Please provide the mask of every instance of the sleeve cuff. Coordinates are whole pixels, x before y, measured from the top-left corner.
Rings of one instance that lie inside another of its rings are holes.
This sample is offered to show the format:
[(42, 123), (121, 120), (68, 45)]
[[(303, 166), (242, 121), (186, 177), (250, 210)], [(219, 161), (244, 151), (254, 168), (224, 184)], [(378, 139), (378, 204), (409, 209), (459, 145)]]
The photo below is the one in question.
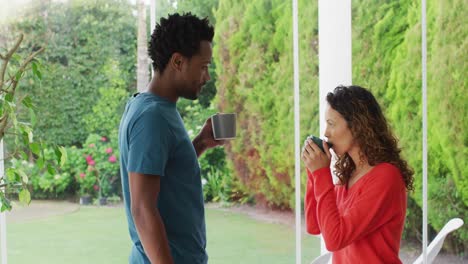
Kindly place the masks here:
[(316, 170), (312, 172), (308, 169), (307, 170), (307, 177), (312, 181), (314, 181), (314, 178), (318, 175), (326, 174), (327, 172), (331, 174), (330, 169), (330, 168), (325, 167)]
[(315, 195), (317, 198), (327, 192), (331, 189), (334, 190), (334, 186), (332, 178), (331, 171), (329, 167), (324, 167), (326, 168), (321, 168), (314, 171), (311, 178), (314, 182), (314, 187)]
[(317, 177), (322, 177), (323, 175), (327, 175), (327, 174), (331, 176), (331, 171), (329, 167), (324, 167), (319, 169), (318, 169), (312, 172), (311, 173), (308, 169), (307, 171), (308, 177), (312, 179), (316, 178)]

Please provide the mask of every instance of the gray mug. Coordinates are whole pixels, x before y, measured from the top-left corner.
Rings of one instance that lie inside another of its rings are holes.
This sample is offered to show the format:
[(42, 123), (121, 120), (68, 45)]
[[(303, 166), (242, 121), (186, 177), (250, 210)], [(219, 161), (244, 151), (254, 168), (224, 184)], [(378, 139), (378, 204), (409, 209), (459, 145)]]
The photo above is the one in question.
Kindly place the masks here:
[(220, 114), (216, 114), (211, 117), (212, 121), (212, 126), (214, 137), (215, 140), (219, 140), (232, 139), (236, 137), (236, 114), (234, 113), (218, 113)]

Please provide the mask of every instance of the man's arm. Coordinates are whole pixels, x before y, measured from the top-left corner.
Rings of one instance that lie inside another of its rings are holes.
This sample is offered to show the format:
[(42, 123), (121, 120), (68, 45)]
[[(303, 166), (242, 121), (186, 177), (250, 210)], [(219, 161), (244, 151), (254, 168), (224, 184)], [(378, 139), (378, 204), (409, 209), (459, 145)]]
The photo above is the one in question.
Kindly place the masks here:
[(200, 157), (207, 148), (206, 149), (206, 144), (204, 144), (202, 139), (200, 138), (202, 137), (196, 136), (192, 142), (193, 145), (197, 154), (197, 157)]
[(129, 179), (131, 203), (131, 212), (141, 241), (146, 254), (151, 262), (151, 263), (166, 264), (174, 264), (170, 250), (165, 228), (158, 210), (157, 209), (157, 201), (160, 189), (160, 176), (129, 172)]

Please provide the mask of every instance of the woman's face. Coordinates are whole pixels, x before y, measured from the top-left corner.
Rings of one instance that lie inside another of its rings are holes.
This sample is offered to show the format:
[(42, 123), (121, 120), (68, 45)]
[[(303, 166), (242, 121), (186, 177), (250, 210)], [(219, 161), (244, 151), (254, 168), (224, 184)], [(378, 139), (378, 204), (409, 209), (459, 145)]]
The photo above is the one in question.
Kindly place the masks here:
[(340, 156), (350, 151), (355, 146), (354, 139), (346, 121), (340, 113), (335, 110), (328, 104), (327, 105), (325, 114), (326, 124), (325, 135), (328, 139), (328, 141), (332, 143), (334, 152), (339, 156)]

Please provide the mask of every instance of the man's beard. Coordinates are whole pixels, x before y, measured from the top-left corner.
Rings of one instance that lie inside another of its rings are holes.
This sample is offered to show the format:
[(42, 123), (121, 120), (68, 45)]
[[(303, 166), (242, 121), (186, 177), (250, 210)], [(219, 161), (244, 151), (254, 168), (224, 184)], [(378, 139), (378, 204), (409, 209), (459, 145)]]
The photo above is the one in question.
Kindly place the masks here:
[(203, 85), (198, 92), (198, 90), (195, 91), (191, 90), (188, 89), (183, 91), (183, 93), (179, 96), (182, 97), (189, 100), (197, 100), (200, 94), (203, 89)]
[(189, 100), (197, 100), (199, 96), (200, 95), (196, 92), (186, 92), (182, 95), (180, 96), (182, 97)]

